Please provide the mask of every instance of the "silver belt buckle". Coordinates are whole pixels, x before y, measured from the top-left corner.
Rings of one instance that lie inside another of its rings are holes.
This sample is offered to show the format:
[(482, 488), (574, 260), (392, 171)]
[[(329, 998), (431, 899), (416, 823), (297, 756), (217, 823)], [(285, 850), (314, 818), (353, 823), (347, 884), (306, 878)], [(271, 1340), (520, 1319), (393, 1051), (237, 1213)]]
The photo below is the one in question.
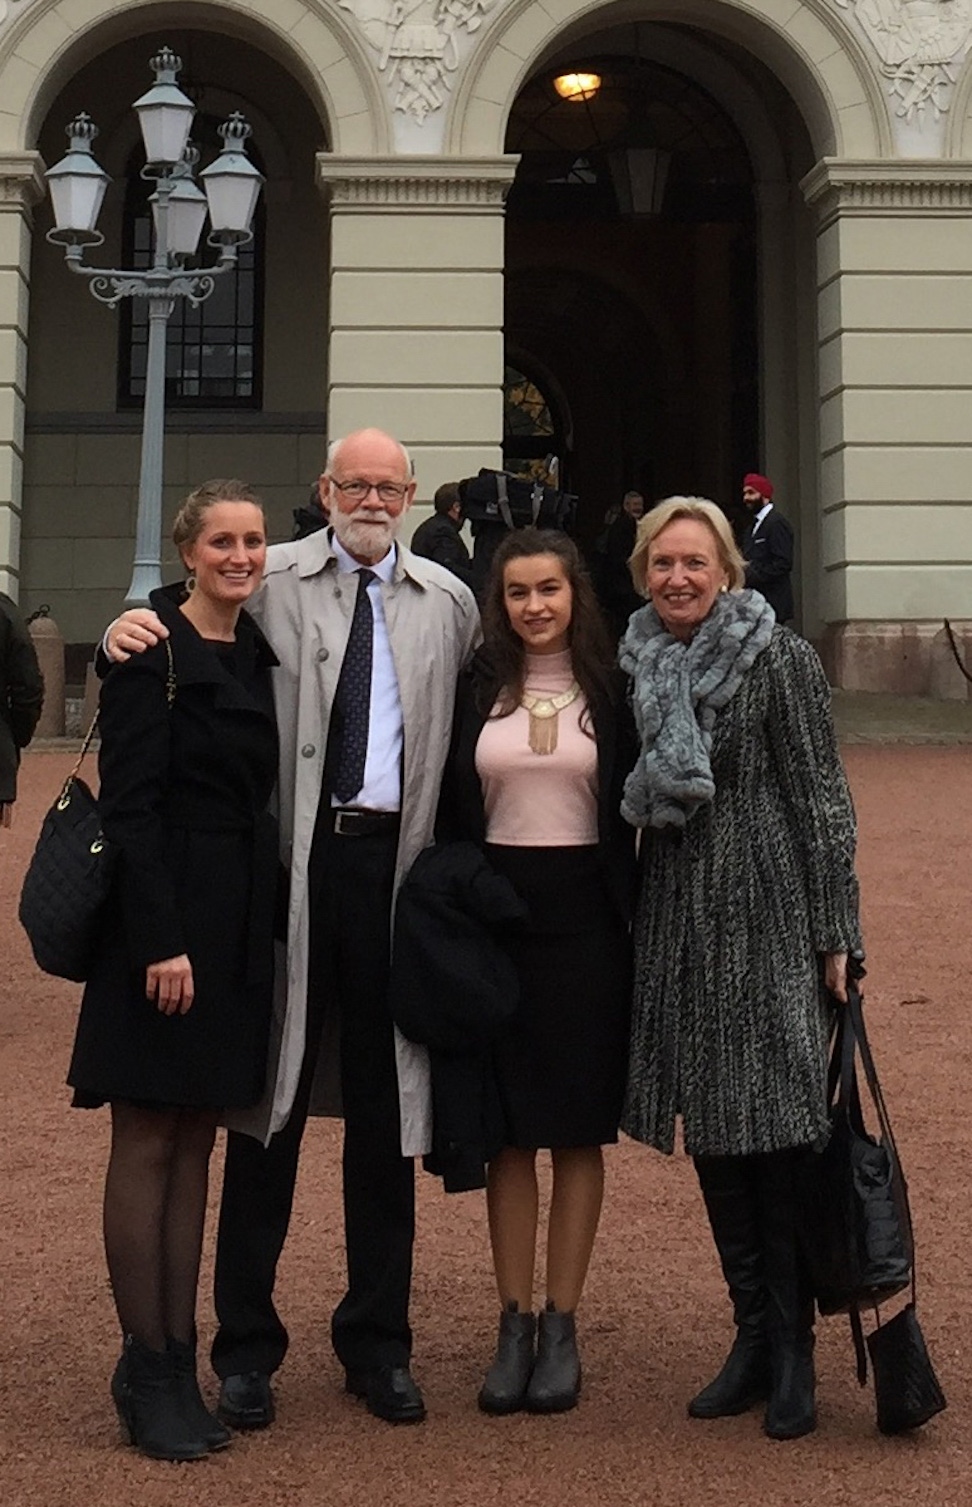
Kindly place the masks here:
[(334, 831), (337, 835), (354, 835), (356, 812), (339, 809), (335, 812)]

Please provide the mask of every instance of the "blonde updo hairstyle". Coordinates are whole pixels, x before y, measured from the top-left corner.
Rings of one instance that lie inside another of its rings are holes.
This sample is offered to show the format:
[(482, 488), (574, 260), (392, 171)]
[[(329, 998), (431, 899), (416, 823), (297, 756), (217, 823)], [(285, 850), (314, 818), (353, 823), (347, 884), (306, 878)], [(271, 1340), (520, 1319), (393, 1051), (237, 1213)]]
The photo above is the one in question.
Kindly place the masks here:
[(745, 581), (745, 563), (733, 536), (727, 517), (720, 507), (709, 499), (692, 496), (672, 496), (655, 505), (642, 519), (638, 526), (635, 546), (628, 563), (635, 589), (643, 597), (648, 598), (647, 581), (648, 556), (651, 543), (670, 524), (682, 518), (704, 523), (713, 536), (721, 565), (727, 574), (729, 590), (741, 590)]
[(213, 479), (205, 482), (189, 494), (177, 513), (173, 524), (172, 537), (184, 565), (186, 565), (185, 550), (197, 540), (203, 528), (206, 512), (215, 504), (221, 502), (241, 502), (252, 503), (263, 513), (263, 502), (248, 484), (238, 479)]

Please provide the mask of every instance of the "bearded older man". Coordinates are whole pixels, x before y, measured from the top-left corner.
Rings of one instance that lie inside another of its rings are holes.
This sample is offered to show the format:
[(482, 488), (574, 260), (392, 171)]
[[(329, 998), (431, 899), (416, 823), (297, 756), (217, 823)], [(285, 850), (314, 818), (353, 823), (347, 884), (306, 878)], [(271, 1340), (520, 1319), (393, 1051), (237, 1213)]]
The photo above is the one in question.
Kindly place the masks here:
[[(281, 663), (272, 673), (280, 742), (279, 799), (282, 862), (290, 877), (286, 960), (278, 959), (276, 1019), (265, 1100), (229, 1133), (216, 1262), (215, 1300), (220, 1326), (213, 1348), (213, 1367), (222, 1380), (218, 1413), (234, 1428), (263, 1428), (275, 1416), (270, 1378), (284, 1358), (289, 1338), (272, 1302), (276, 1271), (291, 1213), (301, 1138), (308, 1112), (344, 1114), (343, 1177), (348, 1287), (332, 1318), (332, 1343), (346, 1373), (346, 1387), (377, 1416), (395, 1423), (420, 1422), (425, 1402), (410, 1372), (411, 1338), (408, 1316), (414, 1224), (413, 1157), (429, 1150), (431, 1110), (426, 1053), (394, 1029), (387, 1000), (391, 918), (396, 889), (418, 852), (431, 841), (443, 762), (448, 747), (457, 675), (479, 640), (478, 612), (471, 591), (450, 572), (405, 550), (395, 539), (416, 490), (409, 456), (396, 438), (366, 428), (331, 445), (320, 488), (331, 526), (304, 539), (270, 547), (263, 586), (250, 605)], [(166, 632), (153, 613), (135, 608), (108, 632), (108, 653), (122, 659)]]

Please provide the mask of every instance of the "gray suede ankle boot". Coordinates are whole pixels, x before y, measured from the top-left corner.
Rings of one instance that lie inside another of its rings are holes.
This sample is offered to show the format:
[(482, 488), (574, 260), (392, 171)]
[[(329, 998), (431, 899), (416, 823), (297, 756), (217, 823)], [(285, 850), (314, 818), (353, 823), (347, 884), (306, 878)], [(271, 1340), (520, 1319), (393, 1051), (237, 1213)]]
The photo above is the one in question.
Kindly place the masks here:
[(581, 1369), (576, 1340), (574, 1312), (559, 1312), (550, 1300), (539, 1316), (537, 1357), (526, 1395), (526, 1407), (530, 1412), (547, 1413), (567, 1411), (577, 1404), (581, 1385)]
[(481, 1410), (489, 1414), (504, 1415), (519, 1411), (523, 1407), (535, 1360), (534, 1345), (536, 1322), (533, 1313), (520, 1313), (517, 1303), (512, 1300), (501, 1313), (496, 1355), (478, 1395), (478, 1404)]

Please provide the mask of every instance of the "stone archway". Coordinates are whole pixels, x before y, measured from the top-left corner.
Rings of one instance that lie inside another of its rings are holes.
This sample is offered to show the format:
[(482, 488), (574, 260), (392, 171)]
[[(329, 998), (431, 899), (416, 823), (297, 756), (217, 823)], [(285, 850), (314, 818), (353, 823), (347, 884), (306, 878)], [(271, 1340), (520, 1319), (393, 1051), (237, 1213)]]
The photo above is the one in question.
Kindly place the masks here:
[[(879, 158), (891, 154), (891, 136), (886, 102), (858, 39), (837, 13), (818, 0), (800, 0), (783, 14), (774, 0), (680, 0), (647, 0), (635, 10), (640, 21), (672, 22), (724, 37), (762, 61), (790, 94), (807, 125), (816, 156)], [(446, 141), (455, 152), (492, 154), (502, 149), (508, 115), (520, 86), (544, 56), (569, 44), (584, 32), (632, 18), (632, 6), (609, 1), (592, 7), (589, 0), (561, 0), (555, 15), (537, 8), (530, 0), (514, 0), (494, 20), (488, 31), (488, 43), (477, 50), (454, 97)]]

